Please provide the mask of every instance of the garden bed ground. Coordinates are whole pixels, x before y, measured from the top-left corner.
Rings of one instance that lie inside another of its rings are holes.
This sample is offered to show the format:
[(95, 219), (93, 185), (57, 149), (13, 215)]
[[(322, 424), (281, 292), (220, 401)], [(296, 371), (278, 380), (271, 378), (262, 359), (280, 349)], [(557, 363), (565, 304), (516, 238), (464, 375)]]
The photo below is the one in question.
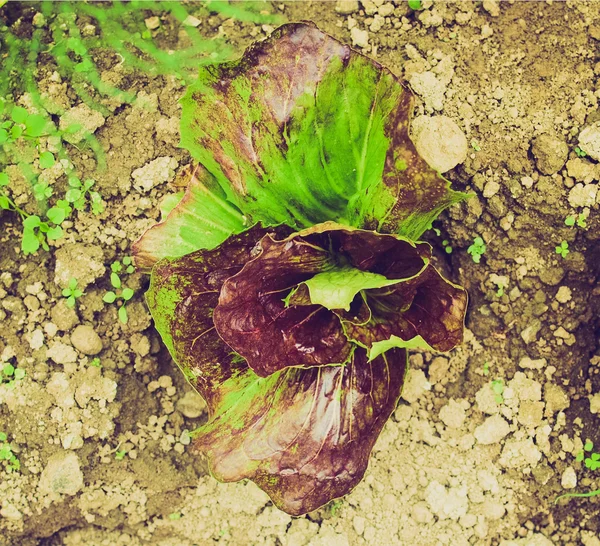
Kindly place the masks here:
[[(178, 147), (179, 99), (185, 89), (172, 78), (130, 73), (108, 52), (102, 62), (104, 80), (138, 93), (133, 105), (99, 97), (111, 113), (96, 119), (95, 134), (106, 155), (107, 169), (98, 171), (92, 152), (73, 146), (69, 153), (81, 178), (93, 178), (107, 205), (101, 216), (79, 213), (50, 251), (26, 257), (19, 250), (20, 225), (13, 214), (0, 215), (0, 356), (28, 373), (12, 388), (0, 384), (0, 425), (22, 465), (19, 473), (0, 466), (0, 545), (141, 545), (186, 546), (216, 543), (239, 545), (433, 545), (437, 544), (600, 545), (600, 496), (553, 503), (559, 494), (599, 489), (600, 475), (575, 459), (588, 439), (600, 447), (600, 284), (599, 160), (576, 152), (580, 130), (600, 120), (600, 4), (596, 2), (423, 2), (425, 9), (414, 13), (406, 4), (366, 0), (362, 3), (336, 2), (273, 2), (263, 6), (289, 20), (309, 19), (340, 40), (351, 43), (408, 81), (417, 95), (415, 115), (447, 115), (463, 129), (470, 146), (466, 161), (447, 174), (456, 188), (473, 192), (475, 197), (444, 214), (428, 236), (448, 277), (468, 288), (470, 299), (465, 343), (448, 355), (414, 353), (403, 399), (376, 445), (365, 480), (348, 496), (306, 516), (294, 519), (276, 509), (254, 483), (219, 484), (207, 475), (205, 461), (190, 448), (187, 434), (206, 418), (204, 405), (175, 368), (154, 329), (142, 295), (149, 280), (140, 273), (123, 274), (126, 285), (135, 290), (126, 326), (117, 320), (117, 306), (103, 303), (112, 262), (130, 254), (131, 243), (159, 218), (158, 204), (190, 157)], [(224, 36), (238, 52), (273, 28), (208, 15), (200, 17), (199, 33)], [(38, 72), (39, 88), (68, 110), (79, 106), (76, 96), (48, 65)], [(74, 310), (67, 307), (60, 291), (75, 276), (84, 292)], [(164, 20), (158, 38), (184, 48), (177, 26)], [(488, 246), (479, 263), (474, 263), (467, 249), (479, 235)], [(23, 207), (35, 207), (24, 185), (11, 190)], [(586, 227), (564, 225), (568, 215), (587, 217)], [(35, 8), (25, 7), (22, 25), (31, 25)], [(566, 240), (569, 251), (564, 257), (554, 249)], [(66, 184), (58, 170), (53, 185)], [(448, 240), (453, 252), (444, 252), (442, 240)]]

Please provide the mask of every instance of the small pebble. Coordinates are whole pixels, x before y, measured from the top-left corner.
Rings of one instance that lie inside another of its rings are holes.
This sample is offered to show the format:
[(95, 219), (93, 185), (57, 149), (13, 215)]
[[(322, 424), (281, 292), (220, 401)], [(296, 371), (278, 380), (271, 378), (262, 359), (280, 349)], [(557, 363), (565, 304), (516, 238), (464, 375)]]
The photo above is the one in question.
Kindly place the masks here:
[(200, 417), (204, 412), (206, 408), (206, 403), (200, 395), (193, 391), (188, 391), (184, 396), (177, 401), (176, 406), (177, 410), (186, 417), (192, 419)]
[(510, 427), (505, 419), (498, 415), (493, 415), (485, 420), (483, 424), (479, 425), (475, 430), (474, 435), (479, 444), (488, 445), (493, 444), (498, 442), (510, 433)]
[(575, 470), (570, 466), (566, 468), (561, 477), (561, 484), (564, 489), (574, 489), (577, 485), (577, 478)]
[(156, 30), (160, 25), (160, 20), (158, 16), (153, 16), (146, 19), (145, 18), (145, 23), (146, 27), (150, 30)]
[(368, 31), (359, 29), (358, 27), (351, 28), (351, 34), (352, 46), (359, 47), (364, 49), (368, 47), (369, 43), (369, 36)]
[(572, 295), (571, 290), (569, 287), (565, 286), (560, 286), (555, 296), (555, 299), (560, 303), (561, 303), (565, 304), (566, 303), (572, 299)]
[(420, 155), (424, 158), (431, 167), (443, 174), (466, 160), (468, 149), (468, 145), (466, 137), (458, 125), (450, 117), (440, 115), (438, 116), (420, 116), (414, 120), (411, 127), (415, 146)]
[(590, 157), (600, 162), (600, 121), (599, 121), (583, 129), (579, 135), (578, 139), (579, 147)]
[(78, 325), (71, 334), (71, 342), (74, 347), (85, 355), (96, 355), (101, 352), (103, 347), (101, 339), (92, 327), (88, 325)]
[(532, 152), (536, 160), (536, 164), (539, 171), (544, 174), (549, 175), (554, 174), (562, 168), (568, 156), (569, 149), (566, 143), (557, 137), (547, 134), (542, 134), (535, 139), (532, 144)]
[(359, 4), (358, 0), (337, 0), (335, 8), (335, 11), (343, 15), (349, 15), (359, 10)]

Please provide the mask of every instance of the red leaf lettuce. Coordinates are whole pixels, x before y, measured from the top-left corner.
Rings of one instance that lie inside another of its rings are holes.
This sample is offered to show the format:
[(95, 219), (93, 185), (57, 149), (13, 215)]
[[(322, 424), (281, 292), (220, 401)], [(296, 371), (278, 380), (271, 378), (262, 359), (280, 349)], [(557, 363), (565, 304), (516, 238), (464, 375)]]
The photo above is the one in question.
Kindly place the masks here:
[(364, 475), (373, 445), (399, 399), (406, 371), (406, 348), (418, 346), (446, 352), (461, 342), (467, 299), (465, 290), (445, 280), (431, 264), (431, 246), (414, 242), (443, 208), (464, 198), (419, 157), (407, 134), (412, 97), (389, 71), (306, 23), (279, 28), (267, 41), (252, 46), (240, 61), (204, 68), (183, 102), (182, 141), (199, 163), (181, 203), (133, 246), (138, 266), (153, 269), (147, 299), (156, 326), (176, 363), (209, 405), (209, 421), (193, 433), (195, 446), (206, 454), (212, 474), (222, 482), (250, 478), (267, 492), (279, 508), (298, 516), (349, 492)]

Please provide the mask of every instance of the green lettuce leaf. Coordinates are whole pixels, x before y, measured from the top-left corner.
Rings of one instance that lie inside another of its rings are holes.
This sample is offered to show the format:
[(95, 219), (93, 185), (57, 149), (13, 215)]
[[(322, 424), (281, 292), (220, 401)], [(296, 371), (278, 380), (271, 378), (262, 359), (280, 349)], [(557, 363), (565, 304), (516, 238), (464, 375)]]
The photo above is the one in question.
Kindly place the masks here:
[(229, 201), (253, 221), (268, 225), (287, 224), (297, 230), (329, 220), (351, 226), (403, 234), (413, 239), (418, 238), (442, 209), (466, 197), (451, 190), (448, 183), (419, 157), (408, 133), (412, 102), (411, 94), (390, 71), (322, 32), (314, 24), (297, 23), (281, 26), (266, 40), (251, 46), (240, 60), (202, 68), (197, 82), (189, 88), (182, 102), (182, 144), (215, 178)]
[(168, 257), (179, 257), (199, 249), (213, 249), (233, 234), (240, 233), (250, 227), (248, 220), (238, 209), (225, 199), (224, 193), (211, 175), (199, 166), (196, 166), (192, 173), (184, 195), (177, 205), (169, 211), (166, 219), (148, 229), (140, 239), (132, 245), (137, 268), (148, 270), (160, 259)]
[(362, 290), (385, 287), (394, 284), (399, 280), (389, 280), (383, 275), (350, 267), (342, 267), (319, 273), (310, 279), (304, 282), (309, 291), (310, 301), (331, 310), (336, 309), (343, 309), (350, 312), (350, 306), (357, 294)]

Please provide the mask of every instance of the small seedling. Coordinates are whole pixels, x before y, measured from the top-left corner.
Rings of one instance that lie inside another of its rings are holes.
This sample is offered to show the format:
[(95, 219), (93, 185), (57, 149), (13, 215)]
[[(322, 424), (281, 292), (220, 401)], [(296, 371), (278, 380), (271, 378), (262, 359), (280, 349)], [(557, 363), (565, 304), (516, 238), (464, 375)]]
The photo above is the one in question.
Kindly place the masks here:
[(569, 227), (573, 227), (576, 223), (578, 227), (584, 228), (588, 226), (587, 225), (586, 218), (584, 214), (580, 214), (576, 215), (572, 215), (568, 216), (565, 220), (565, 225)]
[(20, 368), (15, 368), (11, 363), (5, 363), (0, 370), (0, 384), (5, 384), (8, 388), (12, 388), (15, 386), (16, 382), (22, 380), (26, 375), (25, 369)]
[(570, 252), (568, 248), (569, 246), (567, 241), (563, 240), (560, 244), (560, 245), (555, 247), (555, 249), (556, 253), (560, 255), (564, 260), (569, 253)]
[[(585, 465), (589, 470), (594, 471), (600, 469), (600, 453), (593, 452), (594, 446), (593, 442), (587, 440), (584, 445), (583, 450), (579, 451), (576, 456), (576, 462), (584, 462)], [(588, 498), (600, 495), (600, 488), (586, 493), (567, 493), (560, 496), (555, 499), (555, 505), (561, 498)], [(586, 458), (586, 453), (590, 454)]]
[(38, 201), (44, 202), (53, 195), (53, 187), (49, 186), (47, 182), (38, 182), (33, 185), (34, 198)]
[(11, 445), (7, 441), (8, 437), (5, 432), (0, 432), (0, 461), (6, 461), (6, 468), (8, 472), (15, 472), (20, 470), (20, 462), (14, 453), (13, 453)]
[[(576, 461), (581, 462), (583, 461), (586, 467), (590, 470), (594, 471), (600, 468), (600, 453), (592, 452), (594, 448), (594, 444), (589, 440), (587, 440), (582, 451), (579, 452), (576, 457)], [(590, 454), (586, 458), (586, 452)]]
[(133, 273), (135, 269), (132, 263), (131, 257), (124, 257), (121, 264), (121, 261), (116, 261), (111, 264), (111, 268), (110, 281), (115, 291), (109, 291), (103, 296), (103, 301), (110, 304), (118, 300), (122, 300), (118, 312), (118, 316), (121, 323), (126, 324), (128, 321), (128, 316), (125, 304), (128, 301), (133, 297), (134, 293), (133, 289), (123, 286), (119, 273), (125, 268), (125, 272), (129, 274)]
[(336, 499), (329, 504), (329, 509), (330, 515), (335, 518), (338, 514), (344, 503), (342, 499)]
[(408, 7), (415, 11), (421, 10), (422, 8), (421, 0), (408, 0)]
[(170, 514), (168, 516), (171, 521), (175, 521), (181, 519), (182, 515), (181, 512), (174, 512)]
[(475, 237), (473, 243), (468, 247), (467, 251), (472, 257), (474, 263), (480, 263), (481, 257), (486, 251), (486, 246), (483, 239), (480, 237)]
[(474, 139), (472, 140), (471, 140), (470, 144), (474, 151), (478, 152), (481, 151), (481, 148), (477, 141)]
[(589, 457), (585, 459), (585, 464), (587, 468), (593, 471), (594, 471), (600, 468), (600, 454), (598, 453), (592, 453)]
[(90, 365), (91, 366), (100, 368), (101, 366), (101, 362), (99, 358), (97, 357), (95, 357), (95, 358), (91, 360)]
[(504, 383), (502, 379), (496, 379), (491, 382), (491, 387), (493, 392), (495, 396), (495, 400), (497, 404), (502, 404), (504, 401), (503, 395), (504, 389)]
[(575, 147), (574, 150), (575, 154), (580, 158), (583, 158), (587, 156), (587, 153), (579, 147)]
[(483, 370), (482, 372), (484, 376), (488, 376), (489, 374), (489, 362), (485, 362), (483, 365)]
[(60, 225), (66, 217), (67, 210), (59, 205), (48, 210), (47, 215), (49, 222), (42, 221), (39, 216), (33, 215), (26, 217), (23, 221), (23, 233), (21, 247), (25, 255), (36, 253), (40, 246), (48, 252), (49, 248), (47, 241), (53, 240), (57, 240), (63, 237), (64, 233)]
[(116, 261), (111, 264), (111, 271), (116, 274), (122, 272), (125, 265), (125, 273), (130, 274), (135, 271), (135, 267), (132, 264), (132, 258), (128, 256), (123, 258), (122, 263), (120, 261)]
[(115, 459), (121, 461), (119, 460), (123, 460), (125, 456), (128, 453), (124, 450), (117, 450), (115, 454)]
[(25, 108), (18, 106), (13, 106), (10, 115), (10, 119), (6, 120), (0, 124), (0, 144), (6, 144), (11, 143), (22, 137), (26, 139), (34, 139), (43, 135), (48, 121), (42, 116), (38, 114), (31, 114)]
[(88, 179), (83, 182), (76, 176), (72, 176), (68, 178), (69, 189), (66, 193), (65, 197), (68, 202), (72, 204), (75, 209), (80, 210), (85, 209), (86, 199), (89, 200), (92, 213), (96, 215), (101, 214), (104, 210), (104, 204), (99, 193), (91, 189), (95, 183), (93, 179)]
[(448, 240), (442, 240), (442, 245), (444, 249), (447, 254), (451, 254), (453, 252), (453, 248), (450, 244)]
[(74, 308), (77, 298), (83, 295), (83, 292), (77, 288), (78, 282), (76, 278), (71, 278), (69, 281), (68, 287), (62, 290), (62, 295), (67, 298), (66, 305), (70, 308)]

